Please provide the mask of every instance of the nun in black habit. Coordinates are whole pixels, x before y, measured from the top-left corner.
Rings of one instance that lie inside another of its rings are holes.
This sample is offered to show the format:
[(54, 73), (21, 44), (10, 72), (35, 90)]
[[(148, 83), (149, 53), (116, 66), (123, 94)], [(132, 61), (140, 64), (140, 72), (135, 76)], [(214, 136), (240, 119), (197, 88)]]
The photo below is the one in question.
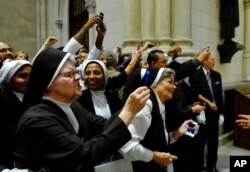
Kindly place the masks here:
[(85, 172), (94, 171), (94, 166), (116, 151), (128, 141), (131, 137), (127, 127), (137, 112), (144, 106), (146, 101), (149, 97), (149, 90), (145, 87), (140, 87), (131, 94), (119, 115), (109, 120), (103, 118), (89, 113), (78, 103), (75, 100), (82, 94), (81, 89), (79, 84), (80, 76), (76, 71), (75, 65), (68, 59), (72, 54), (51, 48), (48, 48), (39, 54), (33, 65), (23, 101), (23, 107), (24, 113), (19, 121), (16, 136), (15, 163), (17, 168), (21, 169), (26, 168), (36, 171), (42, 170), (56, 172)]

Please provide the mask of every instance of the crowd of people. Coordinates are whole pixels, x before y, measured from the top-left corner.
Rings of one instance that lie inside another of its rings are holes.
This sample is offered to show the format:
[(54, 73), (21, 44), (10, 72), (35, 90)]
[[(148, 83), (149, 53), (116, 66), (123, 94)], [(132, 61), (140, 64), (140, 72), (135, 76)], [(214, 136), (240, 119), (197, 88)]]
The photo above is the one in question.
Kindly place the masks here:
[[(181, 55), (182, 49), (177, 44), (164, 52), (148, 42), (131, 54), (123, 54), (120, 46), (113, 51), (103, 51), (103, 42), (107, 29), (98, 14), (91, 17), (65, 46), (56, 49), (52, 47), (58, 40), (54, 37), (49, 36), (30, 63), (28, 54), (23, 51), (14, 53), (14, 49), (4, 42), (0, 42), (0, 138), (0, 170), (8, 171), (22, 169), (35, 171), (62, 172), (92, 172), (96, 165), (122, 158), (132, 162), (134, 172), (166, 172), (168, 168), (173, 168), (174, 172), (201, 172), (205, 165), (207, 172), (217, 172), (216, 168), (219, 131), (219, 124), (223, 118), (223, 100), (222, 81), (220, 73), (214, 70), (216, 58), (213, 52), (207, 47), (202, 50), (192, 59), (179, 64), (176, 60)], [(90, 52), (84, 44), (84, 36), (91, 27), (96, 27), (97, 35), (95, 43)], [(241, 114), (236, 121), (237, 125), (245, 129), (250, 129), (250, 115)]]

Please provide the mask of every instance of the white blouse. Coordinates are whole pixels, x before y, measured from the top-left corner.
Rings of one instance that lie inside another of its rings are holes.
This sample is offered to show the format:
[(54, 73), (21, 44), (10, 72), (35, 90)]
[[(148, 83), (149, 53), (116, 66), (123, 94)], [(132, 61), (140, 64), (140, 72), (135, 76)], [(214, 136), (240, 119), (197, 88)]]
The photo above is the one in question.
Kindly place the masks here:
[[(144, 138), (151, 124), (152, 118), (151, 114), (152, 112), (153, 105), (151, 100), (149, 99), (144, 107), (141, 111), (137, 113), (134, 119), (128, 127), (129, 130), (132, 136), (131, 140), (124, 145), (120, 150), (120, 152), (123, 156), (126, 159), (132, 161), (138, 161), (136, 160), (147, 162), (152, 161), (154, 152), (150, 150), (141, 145), (140, 143)], [(168, 133), (166, 128), (165, 119), (165, 108), (164, 104), (161, 103), (157, 95), (156, 95), (161, 114), (165, 132), (165, 134), (167, 142), (168, 142)]]

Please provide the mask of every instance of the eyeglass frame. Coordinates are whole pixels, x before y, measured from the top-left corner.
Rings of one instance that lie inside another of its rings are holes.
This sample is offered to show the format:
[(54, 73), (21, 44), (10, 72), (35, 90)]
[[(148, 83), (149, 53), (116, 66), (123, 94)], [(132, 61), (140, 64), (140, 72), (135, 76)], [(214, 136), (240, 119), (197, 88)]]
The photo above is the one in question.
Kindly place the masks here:
[(75, 78), (75, 77), (77, 74), (80, 75), (80, 71), (76, 70), (74, 71), (70, 71), (66, 72), (58, 73), (58, 77), (59, 75), (63, 75), (65, 77), (71, 78)]
[(0, 53), (4, 53), (8, 51), (13, 52), (15, 50), (12, 48), (1, 48), (0, 51)]
[(176, 85), (176, 84), (175, 80), (170, 80), (170, 79), (166, 77), (166, 78), (163, 79), (163, 81), (165, 81), (172, 85)]

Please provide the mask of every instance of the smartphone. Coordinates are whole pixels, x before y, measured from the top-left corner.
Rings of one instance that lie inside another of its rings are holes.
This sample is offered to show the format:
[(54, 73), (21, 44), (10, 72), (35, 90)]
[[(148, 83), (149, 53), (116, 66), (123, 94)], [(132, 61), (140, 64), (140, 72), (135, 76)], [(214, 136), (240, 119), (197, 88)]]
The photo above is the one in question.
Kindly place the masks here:
[(195, 128), (197, 124), (198, 123), (192, 122), (191, 123), (190, 122), (187, 130), (185, 134), (191, 137), (194, 137), (195, 133)]
[(101, 11), (99, 15), (100, 16), (101, 22), (98, 24), (101, 25), (103, 23), (104, 15)]

